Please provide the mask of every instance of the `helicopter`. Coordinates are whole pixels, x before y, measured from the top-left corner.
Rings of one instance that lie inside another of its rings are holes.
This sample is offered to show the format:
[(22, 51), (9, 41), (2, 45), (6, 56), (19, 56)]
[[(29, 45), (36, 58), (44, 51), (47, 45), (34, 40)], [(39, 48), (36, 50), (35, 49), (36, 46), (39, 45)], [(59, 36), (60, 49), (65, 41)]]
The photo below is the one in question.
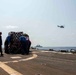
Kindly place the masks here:
[(59, 26), (58, 24), (57, 27), (64, 28), (64, 26), (62, 25)]

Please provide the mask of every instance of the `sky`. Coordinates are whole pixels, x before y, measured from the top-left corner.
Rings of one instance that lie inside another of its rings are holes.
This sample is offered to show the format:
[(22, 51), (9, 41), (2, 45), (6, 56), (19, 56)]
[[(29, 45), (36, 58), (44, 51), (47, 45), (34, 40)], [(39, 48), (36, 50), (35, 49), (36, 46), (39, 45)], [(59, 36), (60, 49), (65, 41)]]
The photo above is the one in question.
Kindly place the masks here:
[[(13, 31), (18, 32), (23, 31), (23, 33), (27, 33), (30, 37), (31, 43), (32, 41), (32, 46), (35, 46), (39, 44), (40, 45), (47, 47), (47, 46), (49, 47), (66, 46), (76, 46), (76, 0), (0, 0), (0, 31), (2, 32), (2, 36), (3, 44), (4, 46), (4, 42), (8, 34), (8, 32)], [(56, 26), (59, 25), (64, 25), (65, 28), (60, 28)]]

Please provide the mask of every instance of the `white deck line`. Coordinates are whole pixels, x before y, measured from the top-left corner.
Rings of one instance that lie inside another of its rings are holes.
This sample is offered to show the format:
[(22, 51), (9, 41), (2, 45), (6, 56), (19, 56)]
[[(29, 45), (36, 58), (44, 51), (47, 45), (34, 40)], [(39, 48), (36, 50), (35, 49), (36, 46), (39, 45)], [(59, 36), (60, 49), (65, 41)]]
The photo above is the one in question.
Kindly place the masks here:
[(11, 57), (9, 58), (15, 59), (22, 58), (19, 56), (13, 56), (15, 57)]
[(19, 59), (11, 61), (6, 61), (2, 63), (9, 63), (13, 62), (13, 63), (21, 61), (26, 61), (31, 60), (37, 57), (36, 53), (35, 55), (34, 53), (33, 56), (25, 59), (21, 59), (17, 60)]
[(72, 54), (74, 53), (66, 52), (62, 52), (50, 51), (40, 51), (43, 52), (48, 52), (53, 53), (64, 54)]

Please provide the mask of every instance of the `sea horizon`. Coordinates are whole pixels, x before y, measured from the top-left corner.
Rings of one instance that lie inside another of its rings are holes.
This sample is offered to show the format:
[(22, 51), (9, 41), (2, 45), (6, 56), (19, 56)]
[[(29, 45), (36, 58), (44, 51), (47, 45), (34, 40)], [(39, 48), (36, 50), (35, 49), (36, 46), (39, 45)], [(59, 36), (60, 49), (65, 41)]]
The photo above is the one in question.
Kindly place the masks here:
[(71, 49), (76, 50), (76, 46), (72, 46), (72, 47), (67, 46), (65, 47), (66, 46), (62, 47), (64, 46), (58, 47), (54, 46), (56, 47), (36, 47), (36, 49), (41, 50), (48, 50), (52, 49), (57, 51), (61, 50), (65, 50), (70, 51)]

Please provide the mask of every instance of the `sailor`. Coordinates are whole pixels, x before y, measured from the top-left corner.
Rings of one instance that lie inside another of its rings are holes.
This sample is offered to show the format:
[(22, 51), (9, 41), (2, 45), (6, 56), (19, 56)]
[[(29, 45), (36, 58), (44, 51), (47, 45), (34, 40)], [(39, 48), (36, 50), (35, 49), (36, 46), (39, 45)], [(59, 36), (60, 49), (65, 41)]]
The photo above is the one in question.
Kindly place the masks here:
[(24, 55), (26, 54), (26, 37), (22, 35), (22, 36), (19, 37), (20, 43), (21, 43), (22, 51), (21, 49), (21, 54)]
[(1, 56), (3, 56), (2, 45), (2, 35), (1, 37), (2, 33), (1, 31), (0, 34), (0, 48)]
[[(12, 34), (9, 34), (6, 39), (4, 44), (5, 46), (5, 53), (9, 53), (8, 54), (12, 51), (10, 51), (12, 44), (13, 40), (12, 42)], [(9, 50), (9, 48), (10, 48), (10, 49)]]
[(27, 56), (28, 55), (30, 51), (31, 42), (28, 35), (27, 37), (26, 35), (26, 48), (27, 46), (26, 51)]

